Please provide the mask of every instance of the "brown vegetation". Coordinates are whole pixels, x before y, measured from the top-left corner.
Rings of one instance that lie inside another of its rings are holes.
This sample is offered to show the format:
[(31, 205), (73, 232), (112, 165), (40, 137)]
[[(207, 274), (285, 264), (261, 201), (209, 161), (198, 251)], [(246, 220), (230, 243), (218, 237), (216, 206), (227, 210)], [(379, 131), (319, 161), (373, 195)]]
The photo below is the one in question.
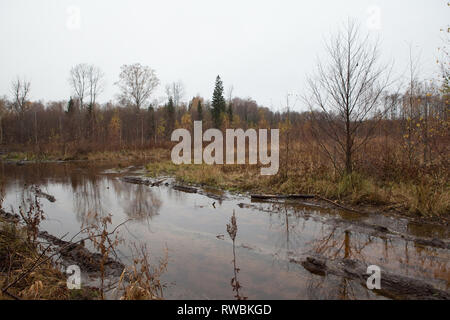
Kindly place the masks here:
[[(182, 103), (183, 87), (180, 82), (167, 86), (167, 102), (163, 104), (150, 100), (152, 92), (159, 82), (153, 69), (139, 64), (123, 65), (118, 83), (121, 94), (119, 101), (99, 105), (95, 98), (101, 90), (102, 72), (93, 66), (83, 65), (75, 66), (71, 73), (71, 84), (77, 96), (65, 101), (43, 103), (29, 101), (30, 82), (18, 80), (13, 83), (13, 100), (0, 99), (0, 152), (3, 158), (17, 160), (75, 159), (98, 160), (149, 158), (149, 174), (175, 174), (181, 181), (218, 186), (226, 189), (259, 191), (263, 193), (311, 193), (354, 204), (384, 205), (424, 216), (434, 215), (443, 216), (450, 212), (449, 185), (449, 118), (448, 53), (441, 60), (442, 78), (432, 81), (419, 79), (417, 64), (411, 57), (408, 83), (394, 90), (390, 86), (390, 70), (380, 65), (377, 47), (360, 34), (355, 24), (351, 23), (333, 38), (328, 47), (329, 62), (325, 65), (319, 64), (317, 74), (309, 82), (309, 93), (305, 97), (303, 107), (309, 108), (307, 112), (293, 112), (288, 102), (284, 112), (276, 112), (258, 105), (254, 100), (229, 97), (227, 102), (223, 97), (223, 83), (219, 81), (212, 102), (196, 95), (187, 103)], [(184, 128), (192, 131), (193, 120), (203, 120), (203, 130), (216, 126), (223, 130), (227, 128), (280, 128), (280, 171), (275, 177), (260, 177), (253, 166), (175, 166), (163, 161), (172, 145), (170, 139), (173, 128)], [(445, 46), (441, 51), (447, 53)]]

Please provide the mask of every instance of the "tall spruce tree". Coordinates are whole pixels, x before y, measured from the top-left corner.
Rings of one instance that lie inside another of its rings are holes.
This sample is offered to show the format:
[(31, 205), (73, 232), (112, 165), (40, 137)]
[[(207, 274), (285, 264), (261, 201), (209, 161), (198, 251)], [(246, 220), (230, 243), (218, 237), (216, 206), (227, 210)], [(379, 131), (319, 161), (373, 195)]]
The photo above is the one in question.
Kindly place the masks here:
[(219, 75), (218, 75), (216, 79), (214, 93), (213, 91), (212, 105), (212, 109), (211, 111), (214, 124), (216, 128), (220, 128), (221, 124), (221, 116), (226, 110), (226, 104), (225, 100), (223, 96), (223, 90), (224, 92), (223, 84)]
[(70, 99), (68, 103), (68, 107), (66, 113), (70, 115), (72, 115), (73, 114), (75, 109), (75, 105), (74, 101), (71, 96)]

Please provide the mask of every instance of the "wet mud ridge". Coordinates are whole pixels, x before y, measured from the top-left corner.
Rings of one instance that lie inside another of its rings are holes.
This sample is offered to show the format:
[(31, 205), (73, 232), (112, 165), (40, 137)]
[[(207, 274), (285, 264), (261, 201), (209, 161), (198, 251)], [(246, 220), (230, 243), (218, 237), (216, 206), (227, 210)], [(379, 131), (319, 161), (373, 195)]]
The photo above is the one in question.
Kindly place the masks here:
[[(100, 272), (102, 257), (101, 253), (93, 253), (87, 249), (81, 244), (62, 240), (52, 235), (45, 231), (42, 231), (37, 235), (41, 238), (51, 243), (59, 248), (59, 253), (66, 263), (78, 265), (82, 271), (89, 273), (96, 273)], [(104, 262), (105, 272), (105, 276), (120, 276), (126, 266), (108, 256)]]
[(198, 187), (181, 184), (176, 184), (169, 182), (165, 182), (167, 179), (166, 178), (158, 180), (154, 180), (137, 176), (126, 176), (121, 178), (121, 180), (127, 183), (142, 185), (152, 187), (156, 187), (161, 186), (164, 181), (166, 186), (170, 186), (174, 190), (187, 193), (193, 193), (193, 194), (197, 193), (205, 196), (215, 200), (221, 201), (227, 198), (222, 194), (211, 192), (206, 191)]
[(429, 238), (415, 236), (408, 234), (396, 231), (384, 226), (365, 222), (363, 221), (353, 221), (350, 223), (337, 219), (330, 219), (329, 222), (336, 226), (340, 225), (346, 227), (350, 230), (359, 228), (372, 231), (372, 235), (387, 238), (393, 239), (398, 238), (402, 239), (406, 241), (410, 241), (422, 246), (427, 246), (442, 249), (450, 250), (450, 241), (445, 239)]
[[(79, 266), (82, 271), (92, 274), (96, 274), (100, 272), (102, 257), (101, 253), (93, 253), (87, 249), (82, 244), (75, 242), (65, 241), (52, 235), (45, 231), (38, 232), (38, 237), (49, 242), (56, 247), (54, 249), (62, 259), (63, 258), (65, 264), (74, 264)], [(120, 276), (125, 268), (125, 265), (109, 257), (104, 262), (106, 276)], [(0, 217), (11, 222), (17, 223), (21, 220), (19, 215), (10, 213), (0, 209)]]
[(135, 184), (144, 185), (154, 187), (154, 186), (158, 186), (163, 183), (165, 179), (160, 180), (156, 181), (151, 181), (150, 179), (146, 179), (141, 177), (133, 176), (126, 176), (121, 178), (122, 180), (123, 181), (128, 183)]
[[(438, 300), (450, 300), (450, 293), (436, 288), (430, 284), (421, 280), (387, 272), (381, 272), (381, 289), (375, 290), (378, 293), (389, 298), (400, 299), (405, 299)], [(314, 274), (322, 276), (326, 276), (329, 274), (358, 281), (362, 286), (366, 286), (367, 278), (370, 276), (367, 273), (367, 265), (357, 260), (346, 259), (328, 260), (321, 256), (311, 256), (299, 261), (291, 258), (291, 262), (301, 264), (305, 269)]]

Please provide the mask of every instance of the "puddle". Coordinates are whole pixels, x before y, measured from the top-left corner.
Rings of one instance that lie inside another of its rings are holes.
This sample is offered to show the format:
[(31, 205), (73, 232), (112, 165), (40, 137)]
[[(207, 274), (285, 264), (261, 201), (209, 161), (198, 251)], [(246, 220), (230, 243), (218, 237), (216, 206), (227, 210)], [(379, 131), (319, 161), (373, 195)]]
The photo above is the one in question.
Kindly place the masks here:
[[(442, 290), (449, 290), (450, 274), (448, 268), (450, 250), (422, 245), (397, 237), (392, 238), (353, 223), (374, 224), (413, 236), (449, 239), (449, 227), (421, 226), (404, 219), (394, 219), (382, 215), (372, 216), (368, 215), (360, 216), (330, 209), (323, 209), (309, 203), (252, 203), (249, 198), (230, 195), (213, 189), (206, 189), (199, 193), (187, 193), (175, 190), (165, 184), (155, 187), (124, 182), (120, 177), (143, 173), (142, 166), (82, 163), (49, 163), (18, 166), (11, 164), (0, 164), (0, 176), (6, 196), (3, 205), (7, 211), (20, 205), (24, 195), (24, 185), (38, 184), (42, 191), (55, 197), (53, 204), (45, 199), (40, 199), (47, 217), (41, 228), (56, 236), (76, 234), (89, 212), (113, 215), (113, 226), (132, 218), (119, 233), (127, 243), (145, 243), (150, 250), (154, 261), (163, 256), (166, 247), (169, 255), (168, 268), (162, 279), (168, 285), (164, 293), (166, 298), (203, 299), (232, 299), (236, 296), (230, 281), (237, 275), (240, 284), (239, 294), (250, 299), (385, 299), (356, 282), (332, 275), (324, 277), (314, 275), (292, 260), (318, 253), (331, 259), (350, 258), (377, 265), (382, 269), (425, 280)], [(234, 248), (226, 227), (235, 211), (238, 229)], [(122, 244), (117, 252), (123, 263), (128, 263), (132, 252), (128, 245)], [(210, 195), (220, 196), (220, 202)], [(236, 257), (237, 274), (233, 261)]]

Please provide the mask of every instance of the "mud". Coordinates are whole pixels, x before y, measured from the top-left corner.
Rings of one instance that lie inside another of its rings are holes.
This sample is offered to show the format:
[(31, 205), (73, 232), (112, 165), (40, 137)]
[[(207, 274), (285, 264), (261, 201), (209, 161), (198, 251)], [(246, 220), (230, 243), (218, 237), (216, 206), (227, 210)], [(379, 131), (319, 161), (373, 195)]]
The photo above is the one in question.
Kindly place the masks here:
[[(78, 265), (82, 271), (92, 274), (98, 274), (101, 266), (102, 256), (100, 253), (92, 253), (81, 244), (72, 242), (65, 241), (51, 235), (47, 231), (42, 231), (37, 235), (41, 238), (46, 240), (59, 248), (59, 253), (66, 263)], [(104, 262), (105, 272), (105, 276), (120, 276), (124, 269), (125, 265), (109, 257)]]

